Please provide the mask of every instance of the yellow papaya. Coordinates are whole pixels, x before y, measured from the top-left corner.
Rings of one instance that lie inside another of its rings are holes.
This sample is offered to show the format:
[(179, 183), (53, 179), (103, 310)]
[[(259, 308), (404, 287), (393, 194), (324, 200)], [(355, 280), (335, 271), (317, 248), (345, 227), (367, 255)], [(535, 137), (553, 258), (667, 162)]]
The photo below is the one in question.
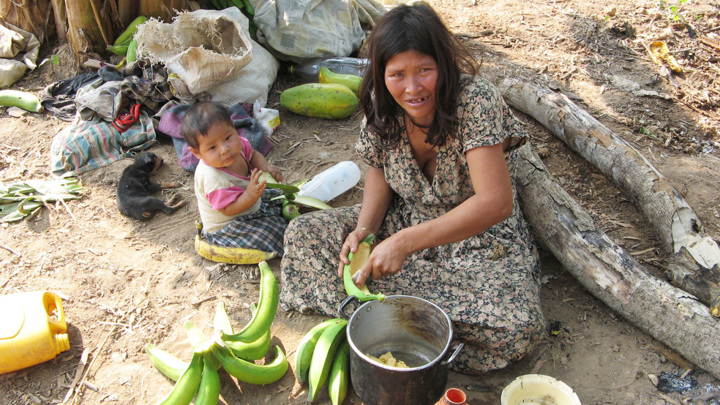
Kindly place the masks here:
[(357, 109), (359, 101), (358, 97), (345, 85), (337, 83), (307, 83), (284, 90), (281, 94), (280, 101), (281, 106), (294, 113), (312, 117), (331, 119), (340, 119), (348, 117)]
[(363, 79), (359, 76), (351, 74), (344, 74), (336, 73), (326, 67), (320, 67), (318, 74), (318, 79), (319, 83), (337, 83), (345, 85), (352, 90), (355, 95), (359, 97), (360, 86)]

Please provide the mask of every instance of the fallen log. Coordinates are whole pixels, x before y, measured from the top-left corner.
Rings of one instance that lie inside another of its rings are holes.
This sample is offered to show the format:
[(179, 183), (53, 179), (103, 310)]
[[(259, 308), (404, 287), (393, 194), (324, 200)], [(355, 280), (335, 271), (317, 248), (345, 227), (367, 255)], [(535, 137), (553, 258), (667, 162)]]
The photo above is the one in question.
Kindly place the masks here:
[(716, 344), (720, 331), (720, 324), (695, 297), (655, 277), (596, 226), (589, 214), (582, 209), (552, 177), (528, 143), (519, 150), (520, 154), (517, 164), (517, 183), (519, 199), (526, 216), (536, 235), (570, 273), (592, 294), (636, 326), (675, 351), (703, 370), (720, 379), (720, 345)]
[(720, 316), (720, 249), (715, 241), (704, 232), (701, 221), (679, 191), (632, 146), (563, 95), (518, 79), (504, 79), (497, 84), (507, 103), (511, 106), (534, 118), (616, 184), (636, 205), (655, 229), (665, 249), (671, 256), (669, 268), (674, 284), (697, 297), (710, 308), (713, 316)]

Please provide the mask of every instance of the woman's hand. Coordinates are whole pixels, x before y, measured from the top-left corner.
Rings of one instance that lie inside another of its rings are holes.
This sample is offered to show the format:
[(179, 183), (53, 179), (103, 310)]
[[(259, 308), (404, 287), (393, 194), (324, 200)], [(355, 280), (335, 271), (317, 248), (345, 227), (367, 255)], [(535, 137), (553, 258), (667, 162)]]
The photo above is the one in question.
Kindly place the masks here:
[(361, 286), (365, 284), (369, 277), (376, 280), (388, 275), (395, 274), (401, 271), (404, 262), (409, 254), (399, 239), (394, 236), (385, 240), (374, 247), (368, 260), (364, 267), (356, 273), (353, 279), (356, 285)]
[(343, 277), (343, 271), (345, 265), (349, 264), (348, 255), (351, 252), (356, 252), (359, 246), (360, 242), (372, 232), (365, 227), (357, 228), (348, 235), (345, 241), (341, 247), (340, 256), (339, 254), (340, 262), (338, 272), (338, 276)]
[[(376, 280), (390, 274), (395, 274), (402, 270), (402, 265), (410, 253), (401, 241), (399, 237), (393, 236), (374, 246), (368, 260), (364, 267), (356, 273), (353, 279), (356, 285), (363, 286), (370, 276)], [(359, 244), (370, 232), (365, 228), (355, 229), (347, 238), (345, 242), (342, 246), (340, 254), (340, 265), (338, 269), (338, 274), (341, 278), (343, 275), (344, 266), (349, 263), (347, 256), (350, 252), (356, 252)]]

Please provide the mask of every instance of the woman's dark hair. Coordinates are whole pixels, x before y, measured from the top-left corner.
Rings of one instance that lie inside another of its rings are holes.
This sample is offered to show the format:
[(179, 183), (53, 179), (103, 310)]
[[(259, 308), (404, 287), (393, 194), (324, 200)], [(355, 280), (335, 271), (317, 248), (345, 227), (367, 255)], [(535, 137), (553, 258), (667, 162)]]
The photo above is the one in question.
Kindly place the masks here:
[(204, 101), (195, 104), (188, 109), (181, 122), (181, 134), (190, 147), (195, 149), (199, 149), (198, 137), (207, 135), (209, 130), (216, 124), (226, 124), (234, 127), (229, 111), (224, 106), (217, 103)]
[(423, 127), (427, 130), (426, 142), (436, 146), (444, 144), (449, 136), (454, 135), (456, 120), (455, 113), (457, 96), (460, 89), (460, 75), (464, 73), (475, 75), (477, 71), (477, 64), (472, 56), (447, 28), (437, 13), (425, 2), (417, 2), (410, 5), (398, 5), (384, 15), (373, 29), (366, 42), (366, 56), (371, 61), (364, 75), (361, 87), (360, 106), (367, 120), (367, 129), (377, 134), (389, 144), (395, 144), (399, 138), (402, 125), (402, 110), (386, 87), (384, 77), (387, 64), (396, 54), (412, 50), (431, 56), (436, 62), (438, 69), (438, 77), (435, 94), (436, 112), (432, 125)]

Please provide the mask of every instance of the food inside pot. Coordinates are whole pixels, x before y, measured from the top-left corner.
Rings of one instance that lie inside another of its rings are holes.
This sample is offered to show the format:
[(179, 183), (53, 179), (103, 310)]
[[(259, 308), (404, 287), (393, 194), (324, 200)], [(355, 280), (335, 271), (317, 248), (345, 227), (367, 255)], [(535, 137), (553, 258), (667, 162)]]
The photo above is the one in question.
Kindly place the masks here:
[(377, 357), (375, 357), (369, 354), (366, 355), (372, 360), (382, 364), (390, 367), (401, 368), (409, 368), (406, 363), (401, 360), (396, 359), (391, 352), (387, 352)]

